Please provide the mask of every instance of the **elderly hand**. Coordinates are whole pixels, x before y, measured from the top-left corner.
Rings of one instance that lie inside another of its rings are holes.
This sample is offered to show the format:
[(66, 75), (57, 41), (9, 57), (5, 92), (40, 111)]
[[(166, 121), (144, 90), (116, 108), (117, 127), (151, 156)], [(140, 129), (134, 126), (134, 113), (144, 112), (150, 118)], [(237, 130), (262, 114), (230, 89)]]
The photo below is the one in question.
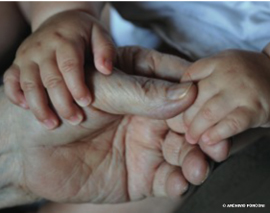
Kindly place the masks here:
[[(159, 78), (178, 81), (188, 64), (179, 58), (150, 51), (134, 48), (119, 50), (119, 66), (129, 74), (117, 70), (110, 76), (105, 76), (94, 71), (89, 78), (95, 97), (93, 104), (85, 109), (86, 120), (79, 126), (73, 127), (64, 123), (61, 127), (53, 131), (48, 132), (28, 113), (20, 110), (13, 128), (18, 130), (15, 137), (21, 139), (20, 143), (10, 145), (12, 151), (17, 153), (16, 158), (12, 160), (16, 173), (8, 180), (14, 184), (9, 183), (10, 192), (16, 200), (16, 196), (24, 196), (25, 200), (30, 201), (34, 199), (43, 198), (59, 202), (82, 202), (105, 203), (116, 203), (142, 199), (149, 196), (179, 196), (187, 190), (188, 182), (199, 184), (204, 181), (208, 174), (209, 169), (206, 157), (198, 147), (186, 143), (183, 136), (172, 131), (166, 119), (176, 116), (187, 108), (195, 100), (196, 90), (192, 83), (180, 84), (158, 79)], [(219, 149), (220, 145), (204, 149), (212, 157), (218, 153), (227, 153), (229, 144), (225, 144), (225, 149)], [(145, 76), (151, 76), (156, 78), (150, 78)], [(15, 110), (11, 106), (10, 111)]]

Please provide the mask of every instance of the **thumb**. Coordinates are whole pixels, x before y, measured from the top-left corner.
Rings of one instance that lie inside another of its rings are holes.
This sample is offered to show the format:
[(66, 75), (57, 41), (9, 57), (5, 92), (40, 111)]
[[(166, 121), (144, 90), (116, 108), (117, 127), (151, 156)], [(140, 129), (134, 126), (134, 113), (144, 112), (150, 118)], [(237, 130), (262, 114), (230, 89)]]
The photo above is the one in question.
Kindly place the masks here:
[(93, 103), (93, 106), (101, 110), (112, 114), (116, 114), (120, 115), (129, 114), (145, 116), (157, 119), (167, 119), (173, 117), (182, 112), (194, 102), (197, 91), (196, 88), (192, 83), (173, 83), (168, 81), (132, 75), (128, 75), (118, 70), (115, 70), (112, 75), (108, 76), (103, 75), (97, 72), (92, 72), (93, 74), (92, 82), (95, 99)]

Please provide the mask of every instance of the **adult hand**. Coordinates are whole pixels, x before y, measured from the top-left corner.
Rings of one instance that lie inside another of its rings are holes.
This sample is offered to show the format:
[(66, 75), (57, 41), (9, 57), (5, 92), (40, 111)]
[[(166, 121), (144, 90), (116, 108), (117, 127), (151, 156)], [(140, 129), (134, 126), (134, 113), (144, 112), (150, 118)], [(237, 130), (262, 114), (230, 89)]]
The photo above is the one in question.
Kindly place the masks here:
[[(181, 77), (183, 61), (175, 57), (167, 56), (154, 52), (146, 52), (142, 50), (127, 49), (120, 52), (120, 56), (132, 59), (137, 65), (130, 69), (120, 62), (121, 68), (135, 75), (128, 75), (120, 71), (116, 71), (110, 76), (105, 76), (96, 72), (88, 79), (92, 83), (95, 96), (94, 104), (85, 110), (86, 120), (79, 126), (73, 127), (64, 123), (59, 129), (47, 133), (30, 114), (6, 104), (7, 114), (12, 114), (12, 121), (16, 120), (12, 127), (16, 129), (15, 140), (9, 143), (9, 152), (16, 153), (16, 158), (12, 159), (12, 163), (14, 172), (6, 183), (8, 191), (13, 198), (13, 203), (0, 203), (4, 206), (12, 205), (16, 202), (21, 204), (21, 197), (29, 201), (40, 198), (61, 202), (91, 202), (114, 203), (142, 199), (148, 196), (179, 196), (187, 189), (188, 181), (195, 184), (201, 183), (207, 177), (208, 165), (205, 156), (199, 148), (185, 142), (182, 136), (171, 131), (165, 120), (177, 115), (187, 108), (194, 100), (196, 93), (195, 87), (190, 84), (178, 84), (167, 81), (144, 77), (139, 77), (139, 75), (149, 76), (154, 74), (156, 78), (172, 79), (175, 74), (175, 80)], [(166, 66), (166, 72), (162, 71)], [(19, 144), (17, 138), (21, 139)], [(141, 57), (144, 53), (146, 57)]]

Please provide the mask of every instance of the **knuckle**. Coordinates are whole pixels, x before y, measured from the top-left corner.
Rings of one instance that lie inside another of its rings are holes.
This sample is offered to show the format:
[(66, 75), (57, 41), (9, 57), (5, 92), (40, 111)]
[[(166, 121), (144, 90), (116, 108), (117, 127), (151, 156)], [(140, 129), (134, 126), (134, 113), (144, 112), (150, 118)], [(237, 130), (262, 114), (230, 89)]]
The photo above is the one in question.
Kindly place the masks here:
[(53, 31), (55, 32), (50, 32), (52, 33), (48, 34), (48, 36), (52, 42), (51, 44), (54, 45), (64, 45), (70, 43), (70, 40), (66, 37), (64, 32), (62, 33), (63, 32)]
[(151, 95), (150, 91), (154, 89), (156, 88), (154, 88), (152, 83), (153, 83), (152, 79), (147, 79), (144, 81), (140, 82), (140, 86), (141, 90), (146, 97), (150, 92)]
[(58, 86), (63, 82), (63, 79), (61, 77), (57, 76), (47, 76), (49, 77), (45, 77), (44, 82), (44, 84), (45, 88), (50, 89), (56, 88)]
[(149, 70), (153, 73), (150, 74), (154, 75), (154, 72), (156, 68), (160, 67), (161, 62), (164, 60), (164, 54), (160, 54), (158, 53), (154, 55), (155, 52), (154, 52), (150, 50), (148, 50), (146, 54), (146, 57), (145, 57), (148, 62), (150, 62), (149, 64), (150, 66), (148, 67), (152, 69)]
[(27, 50), (27, 48), (23, 45), (20, 47), (19, 48), (16, 53), (16, 57), (22, 57), (26, 54)]
[(216, 117), (215, 112), (214, 114), (213, 110), (208, 107), (204, 109), (203, 109), (202, 113), (202, 117), (207, 120), (210, 121), (214, 121)]
[(54, 32), (53, 32), (51, 36), (55, 39), (62, 40), (63, 40), (64, 37), (63, 34), (57, 31), (56, 31)]
[(157, 107), (163, 102), (156, 98), (157, 97), (165, 97), (168, 92), (167, 89), (161, 89), (169, 87), (167, 85), (155, 84), (155, 80), (153, 79), (136, 79), (136, 87), (135, 85), (136, 91), (140, 92), (137, 94), (141, 94), (137, 97), (139, 97), (142, 103), (146, 103), (150, 101), (148, 100), (152, 100), (152, 105)]
[(60, 69), (62, 73), (67, 73), (74, 72), (78, 66), (79, 64), (77, 60), (75, 59), (65, 59), (60, 65)]
[(32, 81), (24, 80), (21, 82), (21, 87), (23, 91), (27, 92), (35, 90), (38, 86), (36, 82)]

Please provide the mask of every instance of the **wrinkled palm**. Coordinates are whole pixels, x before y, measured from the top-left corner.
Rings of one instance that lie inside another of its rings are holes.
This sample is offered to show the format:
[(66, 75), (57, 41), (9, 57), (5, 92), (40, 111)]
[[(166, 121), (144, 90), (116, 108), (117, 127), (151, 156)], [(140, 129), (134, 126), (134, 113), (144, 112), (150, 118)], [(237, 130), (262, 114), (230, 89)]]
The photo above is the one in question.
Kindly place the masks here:
[[(172, 131), (166, 119), (176, 116), (191, 104), (195, 97), (195, 89), (191, 90), (186, 97), (180, 100), (168, 101), (162, 98), (168, 91), (168, 87), (176, 85), (170, 82), (146, 79), (116, 71), (112, 76), (104, 76), (96, 72), (89, 78), (95, 93), (95, 101), (92, 106), (85, 108), (86, 120), (79, 126), (74, 127), (64, 124), (59, 128), (51, 132), (47, 132), (34, 121), (25, 125), (21, 132), (29, 132), (29, 129), (35, 129), (21, 144), (20, 148), (23, 186), (27, 191), (29, 196), (37, 195), (54, 201), (69, 202), (90, 202), (115, 203), (141, 199), (148, 196), (179, 196), (187, 189), (188, 181), (198, 184), (205, 179), (208, 166), (205, 156), (197, 146), (191, 146), (184, 141), (184, 137)], [(144, 75), (154, 74), (154, 77), (161, 77), (165, 79), (171, 79), (173, 75), (178, 80), (182, 74), (183, 62), (175, 57), (164, 57), (157, 53), (147, 52), (143, 55), (140, 51), (135, 54), (131, 51), (133, 57), (141, 58), (137, 61), (129, 55), (121, 53), (123, 57), (128, 58), (140, 65), (134, 66), (136, 70), (142, 71), (137, 73), (127, 66), (120, 66), (123, 70), (127, 69), (129, 73)], [(168, 70), (167, 74), (161, 72), (164, 67)], [(148, 114), (152, 118), (145, 118)]]

